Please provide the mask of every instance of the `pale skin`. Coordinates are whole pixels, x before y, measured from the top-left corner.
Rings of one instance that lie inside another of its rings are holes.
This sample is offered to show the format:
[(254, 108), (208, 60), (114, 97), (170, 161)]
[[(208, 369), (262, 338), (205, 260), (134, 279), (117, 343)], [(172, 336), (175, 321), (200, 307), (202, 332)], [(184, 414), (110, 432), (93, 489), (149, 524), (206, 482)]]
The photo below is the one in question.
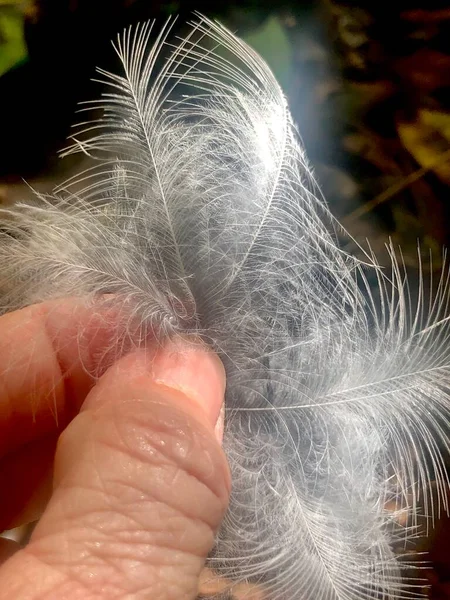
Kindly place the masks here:
[[(33, 306), (0, 317), (0, 531), (40, 519), (28, 545), (24, 549), (7, 540), (0, 541), (0, 600), (189, 600), (197, 597), (200, 574), (229, 501), (230, 473), (220, 443), (223, 425), (222, 409), (225, 384), (224, 370), (218, 358), (198, 344), (193, 346), (184, 342), (125, 353), (96, 380), (91, 375), (109, 333), (82, 302), (72, 299)], [(74, 331), (81, 327), (85, 335), (82, 350), (75, 340)]]

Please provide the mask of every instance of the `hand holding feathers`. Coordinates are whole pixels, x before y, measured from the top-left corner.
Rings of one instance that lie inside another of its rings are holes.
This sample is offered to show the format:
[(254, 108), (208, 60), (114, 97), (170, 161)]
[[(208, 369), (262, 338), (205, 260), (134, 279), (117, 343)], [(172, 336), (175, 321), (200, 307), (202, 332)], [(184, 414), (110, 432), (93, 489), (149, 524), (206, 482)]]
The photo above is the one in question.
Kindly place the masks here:
[[(3, 312), (46, 299), (76, 295), (114, 306), (114, 344), (104, 350), (104, 360), (112, 361), (131, 345), (143, 345), (149, 334), (162, 340), (177, 335), (200, 337), (220, 354), (228, 377), (225, 445), (234, 478), (231, 505), (208, 565), (231, 580), (261, 583), (272, 600), (345, 600), (418, 597), (417, 589), (401, 577), (405, 563), (392, 550), (393, 543), (414, 537), (417, 514), (432, 504), (430, 481), (436, 481), (435, 493), (445, 509), (447, 478), (442, 451), (448, 452), (450, 354), (447, 310), (448, 274), (443, 273), (433, 300), (425, 303), (421, 286), (417, 302), (412, 303), (406, 278), (392, 251), (392, 272), (382, 272), (371, 255), (364, 266), (338, 248), (333, 230), (335, 224), (315, 185), (279, 84), (259, 56), (223, 27), (199, 16), (187, 37), (173, 45), (164, 61), (160, 54), (169, 47), (170, 21), (162, 28), (154, 45), (150, 46), (151, 23), (124, 31), (114, 47), (123, 65), (123, 74), (100, 73), (109, 89), (97, 104), (103, 115), (98, 122), (83, 124), (69, 152), (82, 151), (96, 158), (98, 164), (37, 205), (23, 204), (2, 211), (10, 229), (1, 236), (0, 258), (7, 287), (0, 304)], [(366, 277), (370, 268), (377, 274), (380, 302), (374, 302)], [(392, 503), (411, 514), (406, 529), (395, 524), (399, 513), (385, 508)]]

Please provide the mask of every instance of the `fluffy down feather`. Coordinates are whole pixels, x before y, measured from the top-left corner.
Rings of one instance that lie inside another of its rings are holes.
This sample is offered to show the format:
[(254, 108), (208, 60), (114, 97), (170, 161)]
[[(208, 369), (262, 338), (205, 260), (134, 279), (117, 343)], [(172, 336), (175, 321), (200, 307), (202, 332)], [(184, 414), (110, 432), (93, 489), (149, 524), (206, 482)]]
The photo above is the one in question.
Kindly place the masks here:
[[(114, 46), (123, 66), (122, 75), (99, 71), (109, 89), (97, 104), (103, 115), (98, 122), (83, 124), (70, 152), (83, 151), (96, 159), (96, 166), (39, 203), (18, 205), (2, 212), (9, 224), (1, 239), (0, 258), (5, 286), (0, 309), (7, 311), (46, 299), (75, 295), (115, 306), (114, 341), (104, 352), (105, 360), (113, 360), (127, 344), (144, 345), (149, 332), (160, 339), (181, 334), (201, 337), (221, 355), (228, 378), (225, 448), (233, 471), (232, 503), (208, 565), (234, 582), (262, 583), (268, 600), (350, 600), (418, 597), (417, 589), (402, 578), (404, 563), (392, 550), (393, 543), (414, 537), (417, 514), (432, 505), (430, 480), (441, 504), (445, 506), (446, 475), (442, 455), (449, 450), (448, 437), (450, 360), (449, 325), (446, 319), (448, 275), (444, 272), (433, 300), (425, 303), (422, 286), (417, 301), (411, 302), (407, 280), (391, 249), (392, 271), (382, 271), (370, 255), (364, 265), (338, 249), (333, 219), (318, 192), (290, 116), (285, 97), (270, 70), (253, 50), (221, 26), (198, 15), (188, 36), (172, 45), (167, 42), (172, 22), (167, 23), (151, 46), (152, 23), (125, 30)], [(398, 512), (386, 509), (393, 504), (410, 511), (409, 526), (401, 528), (396, 524)], [(367, 284), (367, 270), (374, 270), (378, 278), (377, 304)]]

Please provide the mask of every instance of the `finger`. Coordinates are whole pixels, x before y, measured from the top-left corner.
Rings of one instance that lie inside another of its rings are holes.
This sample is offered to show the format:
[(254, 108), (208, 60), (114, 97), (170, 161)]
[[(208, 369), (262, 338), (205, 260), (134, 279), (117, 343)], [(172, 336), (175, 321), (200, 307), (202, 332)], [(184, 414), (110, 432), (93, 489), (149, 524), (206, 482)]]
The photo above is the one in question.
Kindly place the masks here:
[(185, 600), (197, 598), (198, 578), (227, 505), (230, 484), (227, 464), (214, 432), (224, 394), (224, 377), (217, 358), (197, 346), (174, 351), (166, 348), (151, 360), (142, 352), (136, 352), (118, 361), (101, 379), (88, 396), (82, 410), (61, 436), (56, 455), (54, 494), (26, 549), (19, 551), (0, 570), (0, 600), (29, 600), (122, 599)]
[(105, 358), (105, 351), (113, 346), (113, 338), (117, 333), (116, 324), (119, 308), (111, 308), (104, 300), (91, 305), (77, 298), (61, 301), (54, 301), (32, 306), (0, 317), (0, 457), (38, 438), (63, 429), (74, 415), (94, 383), (93, 373), (99, 372), (99, 363)]

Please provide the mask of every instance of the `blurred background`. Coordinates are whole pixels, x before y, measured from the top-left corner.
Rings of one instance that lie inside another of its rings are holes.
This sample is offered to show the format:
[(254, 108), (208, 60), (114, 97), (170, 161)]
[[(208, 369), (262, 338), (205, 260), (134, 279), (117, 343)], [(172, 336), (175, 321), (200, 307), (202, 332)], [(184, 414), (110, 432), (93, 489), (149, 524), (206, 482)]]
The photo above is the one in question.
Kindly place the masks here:
[[(30, 196), (30, 185), (45, 193), (81, 167), (83, 155), (60, 160), (57, 156), (77, 118), (75, 113), (78, 102), (98, 97), (100, 91), (92, 81), (96, 65), (111, 71), (117, 67), (110, 41), (125, 26), (136, 21), (156, 18), (162, 23), (169, 15), (178, 14), (178, 33), (195, 10), (218, 19), (251, 44), (269, 63), (287, 94), (293, 114), (317, 178), (332, 211), (359, 243), (367, 239), (383, 263), (387, 239), (401, 246), (407, 269), (416, 269), (418, 248), (424, 259), (424, 272), (439, 272), (443, 264), (443, 249), (450, 241), (450, 0), (395, 0), (384, 3), (379, 0), (282, 0), (278, 2), (247, 0), (231, 2), (199, 0), (0, 0), (0, 205)], [(425, 578), (433, 584), (430, 598), (450, 598), (450, 528), (442, 522), (433, 540), (433, 568), (426, 571)], [(357, 251), (348, 240), (342, 240), (349, 251)]]
[(450, 240), (449, 195), (450, 167), (450, 0), (399, 0), (383, 3), (378, 0), (282, 0), (276, 4), (267, 0), (216, 1), (196, 0), (0, 0), (0, 202), (11, 202), (25, 193), (22, 179), (46, 189), (78, 165), (56, 158), (75, 120), (77, 102), (99, 96), (91, 80), (96, 66), (114, 70), (116, 64), (110, 41), (126, 24), (155, 17), (161, 22), (171, 14), (180, 14), (179, 29), (195, 9), (224, 22), (257, 49), (270, 64), (289, 98), (292, 111), (318, 179), (333, 212), (359, 241), (368, 239), (379, 256), (388, 237), (401, 244), (406, 263), (416, 265), (418, 241), (427, 259), (431, 250), (434, 269), (441, 267), (442, 249)]

